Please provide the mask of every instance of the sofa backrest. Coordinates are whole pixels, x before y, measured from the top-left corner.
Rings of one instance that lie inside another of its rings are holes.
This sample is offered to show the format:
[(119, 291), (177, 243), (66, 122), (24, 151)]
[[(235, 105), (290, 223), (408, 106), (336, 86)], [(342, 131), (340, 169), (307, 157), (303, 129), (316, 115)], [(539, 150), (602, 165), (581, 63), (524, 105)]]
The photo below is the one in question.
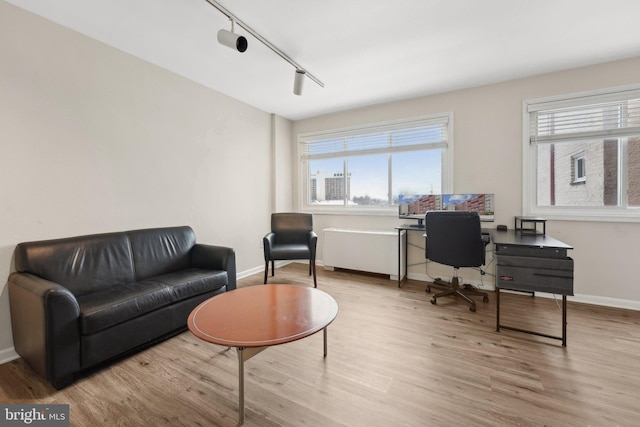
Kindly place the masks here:
[(140, 280), (190, 267), (191, 263), (191, 250), (197, 241), (194, 231), (188, 226), (176, 227), (148, 229), (130, 231), (126, 232), (131, 244), (136, 280)]
[(17, 245), (15, 253), (15, 265), (17, 271), (31, 273), (47, 280), (61, 284), (78, 296), (98, 290), (134, 281), (134, 271), (129, 240), (125, 233), (111, 233), (41, 241), (21, 243)]
[(190, 252), (195, 243), (195, 233), (189, 226), (175, 227), (136, 230), (124, 232), (101, 234), (23, 243), (18, 244), (15, 251), (15, 263), (16, 271), (30, 273), (64, 286), (77, 296), (170, 272), (190, 267)]

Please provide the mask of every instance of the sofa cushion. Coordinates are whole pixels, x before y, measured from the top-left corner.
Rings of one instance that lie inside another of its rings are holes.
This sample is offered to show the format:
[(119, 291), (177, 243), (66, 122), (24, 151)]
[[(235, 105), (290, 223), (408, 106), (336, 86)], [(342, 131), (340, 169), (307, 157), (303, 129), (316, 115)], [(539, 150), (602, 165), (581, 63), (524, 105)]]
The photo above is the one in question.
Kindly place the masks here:
[(226, 271), (218, 270), (209, 270), (191, 268), (151, 278), (148, 281), (158, 282), (169, 288), (171, 292), (173, 301), (175, 302), (190, 298), (197, 295), (217, 290), (228, 284), (228, 276)]
[(43, 241), (27, 242), (18, 244), (15, 253), (15, 265), (17, 271), (31, 273), (44, 279), (58, 283), (70, 290), (75, 296), (79, 296), (134, 281), (134, 270), (132, 262), (129, 240), (124, 233), (109, 233), (111, 234), (91, 235)]
[(89, 335), (168, 305), (173, 301), (173, 295), (171, 289), (162, 283), (151, 281), (140, 281), (110, 288), (84, 295), (77, 298), (80, 309), (80, 327), (82, 335)]
[(191, 266), (191, 250), (196, 242), (195, 232), (188, 226), (180, 227), (173, 227), (137, 230), (126, 232), (131, 244), (133, 260), (135, 267), (135, 280), (139, 281), (160, 275), (184, 269)]

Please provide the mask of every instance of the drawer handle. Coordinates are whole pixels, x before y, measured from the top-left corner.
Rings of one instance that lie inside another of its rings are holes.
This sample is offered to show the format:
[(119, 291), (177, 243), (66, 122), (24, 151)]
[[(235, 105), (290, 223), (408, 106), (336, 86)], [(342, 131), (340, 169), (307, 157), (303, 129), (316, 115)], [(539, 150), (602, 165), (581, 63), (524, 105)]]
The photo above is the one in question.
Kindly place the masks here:
[(548, 277), (555, 278), (565, 278), (563, 279), (571, 278), (571, 276), (566, 276), (550, 274), (538, 273), (533, 273), (534, 276)]

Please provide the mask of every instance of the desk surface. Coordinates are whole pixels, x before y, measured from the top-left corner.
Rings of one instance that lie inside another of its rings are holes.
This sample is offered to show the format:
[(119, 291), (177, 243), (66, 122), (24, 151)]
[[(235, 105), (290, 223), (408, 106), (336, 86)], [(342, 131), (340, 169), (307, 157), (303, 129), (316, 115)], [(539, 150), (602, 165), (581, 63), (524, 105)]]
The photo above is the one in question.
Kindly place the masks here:
[[(546, 248), (573, 249), (573, 247), (548, 235), (534, 234), (523, 234), (515, 230), (499, 231), (496, 229), (490, 229), (482, 228), (482, 233), (491, 235), (491, 241), (495, 244), (523, 246)], [(398, 230), (407, 230), (422, 231), (424, 234), (425, 228), (424, 226), (421, 227), (405, 224), (400, 226), (394, 227)]]
[(495, 229), (487, 230), (483, 229), (483, 232), (488, 232), (491, 236), (492, 243), (504, 245), (527, 246), (545, 248), (574, 249), (573, 247), (548, 235), (535, 234), (522, 234), (516, 230), (499, 231)]
[(398, 226), (395, 227), (396, 230), (406, 230), (425, 231), (425, 227), (424, 224), (420, 225), (416, 223), (417, 224), (405, 224)]

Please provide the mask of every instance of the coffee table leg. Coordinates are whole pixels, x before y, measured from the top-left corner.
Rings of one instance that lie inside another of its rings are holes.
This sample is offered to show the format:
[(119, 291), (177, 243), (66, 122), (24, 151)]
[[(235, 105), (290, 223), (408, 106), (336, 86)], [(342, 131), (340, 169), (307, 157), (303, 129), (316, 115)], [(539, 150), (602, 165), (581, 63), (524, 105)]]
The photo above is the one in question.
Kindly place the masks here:
[(327, 337), (327, 330), (326, 326), (323, 330), (324, 346), (324, 357), (326, 357), (328, 352)]
[(238, 375), (239, 377), (239, 424), (243, 424), (244, 420), (244, 359), (244, 348), (241, 347), (237, 348), (238, 353), (239, 369)]
[(244, 420), (245, 413), (244, 408), (244, 362), (267, 348), (265, 347), (238, 347), (237, 350), (238, 354), (239, 370), (238, 374), (239, 378), (239, 424), (243, 424)]

